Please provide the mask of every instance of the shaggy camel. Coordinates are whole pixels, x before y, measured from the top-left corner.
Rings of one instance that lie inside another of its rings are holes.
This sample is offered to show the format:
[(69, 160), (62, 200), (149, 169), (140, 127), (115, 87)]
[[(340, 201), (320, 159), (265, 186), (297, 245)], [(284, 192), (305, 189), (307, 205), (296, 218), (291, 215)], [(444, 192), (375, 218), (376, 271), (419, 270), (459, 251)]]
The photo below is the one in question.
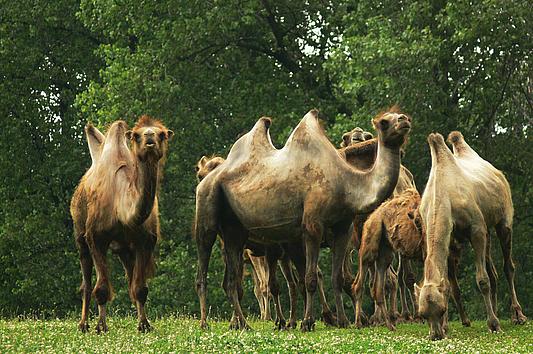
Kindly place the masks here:
[[(152, 252), (159, 237), (159, 227), (157, 193), (169, 140), (174, 134), (158, 121), (143, 115), (131, 131), (127, 131), (127, 124), (123, 121), (117, 121), (112, 124), (105, 137), (91, 125), (87, 125), (86, 132), (92, 160), (92, 165), (83, 177), (74, 194), (71, 203), (71, 211), (83, 278), (81, 287), (82, 295), (82, 313), (79, 329), (83, 332), (89, 331), (88, 314), (91, 296), (91, 289), (98, 305), (99, 317), (96, 329), (98, 333), (107, 331), (106, 316), (106, 302), (112, 299), (113, 293), (109, 279), (106, 255), (108, 248), (118, 255), (124, 267), (129, 283), (129, 294), (138, 311), (138, 330), (144, 332), (151, 329), (145, 313), (145, 304), (148, 294), (147, 281), (153, 274), (155, 265)], [(91, 285), (93, 264), (96, 269), (97, 281), (93, 290)], [(131, 151), (127, 144), (127, 139), (131, 139)]]
[[(419, 214), (417, 213), (420, 202), (420, 196), (416, 189), (408, 189), (390, 200), (385, 202), (370, 215), (364, 226), (361, 246), (359, 250), (359, 270), (353, 288), (357, 298), (356, 317), (356, 326), (361, 328), (361, 306), (365, 275), (370, 266), (374, 264), (376, 273), (373, 295), (374, 301), (377, 305), (377, 309), (390, 330), (395, 330), (393, 322), (386, 310), (384, 294), (384, 285), (385, 273), (389, 267), (395, 253), (399, 255), (403, 261), (410, 259), (423, 261), (425, 248), (425, 236)], [(457, 291), (453, 293), (463, 324), (467, 326), (470, 324), (461, 302), (456, 276), (450, 276), (450, 282)], [(456, 274), (458, 260), (457, 256), (458, 250), (450, 254), (449, 267), (453, 267), (449, 274)], [(409, 288), (414, 294), (414, 281), (409, 284)]]
[(429, 134), (428, 139), (432, 160), (432, 166), (428, 182), (421, 202), (420, 213), (427, 236), (427, 255), (425, 261), (423, 287), (417, 287), (420, 314), (429, 321), (431, 339), (441, 339), (446, 337), (448, 296), (449, 292), (447, 258), (452, 240), (469, 240), (475, 253), (476, 280), (483, 297), (487, 314), (488, 330), (496, 332), (500, 330), (500, 324), (495, 312), (496, 279), (490, 257), (490, 240), (488, 231), (489, 227), (495, 227), (503, 249), (507, 276), (511, 290), (513, 323), (524, 323), (526, 319), (517, 300), (513, 282), (514, 270), (511, 254), (511, 237), (513, 210), (510, 187), (502, 172), (496, 169), (468, 146), (459, 132), (452, 132), (447, 139), (453, 144), (454, 154), (449, 150), (441, 134)]
[[(297, 284), (294, 278), (291, 262), (296, 267), (299, 283), (304, 285), (305, 269), (305, 254), (303, 249), (297, 245), (285, 245), (282, 253), (277, 245), (264, 246), (254, 243), (246, 242), (243, 258), (251, 263), (254, 282), (254, 292), (260, 308), (261, 319), (270, 320), (270, 297), (274, 297), (277, 315), (276, 324), (279, 329), (296, 327)], [(276, 268), (278, 261), (289, 290), (290, 306), (290, 316), (287, 325), (284, 318), (279, 297), (279, 288), (276, 276)], [(197, 178), (199, 182), (226, 160), (217, 156), (209, 157), (203, 156), (196, 165)], [(326, 325), (334, 325), (335, 319), (327, 303), (324, 290), (322, 272), (318, 270), (318, 278), (319, 298), (322, 308), (322, 319)], [(305, 292), (303, 288), (303, 293), (305, 298)]]
[(313, 296), (317, 287), (317, 264), (320, 246), (327, 228), (333, 232), (332, 256), (333, 260), (332, 278), (337, 310), (337, 326), (347, 327), (349, 322), (345, 314), (342, 299), (344, 257), (350, 236), (349, 230), (354, 215), (372, 210), (391, 194), (397, 182), (400, 168), (400, 148), (410, 130), (410, 119), (403, 114), (388, 112), (374, 118), (373, 123), (378, 132), (378, 146), (376, 162), (372, 169), (362, 172), (352, 168), (329, 141), (318, 121), (318, 111), (312, 110), (305, 116), (294, 130), (283, 148), (279, 150), (273, 146), (268, 132), (271, 122), (270, 118), (261, 118), (250, 132), (239, 138), (233, 146), (225, 162), (211, 173), (198, 185), (196, 193), (195, 237), (197, 243), (199, 260), (197, 278), (197, 287), (201, 308), (201, 327), (206, 326), (206, 284), (207, 264), (216, 235), (220, 233), (225, 245), (224, 250), (226, 265), (224, 288), (237, 316), (229, 327), (235, 329), (248, 328), (239, 301), (240, 282), (242, 269), (242, 252), (247, 239), (264, 244), (292, 242), (304, 242), (306, 267), (305, 274), (306, 298), (305, 315), (301, 327), (304, 332), (314, 329)]

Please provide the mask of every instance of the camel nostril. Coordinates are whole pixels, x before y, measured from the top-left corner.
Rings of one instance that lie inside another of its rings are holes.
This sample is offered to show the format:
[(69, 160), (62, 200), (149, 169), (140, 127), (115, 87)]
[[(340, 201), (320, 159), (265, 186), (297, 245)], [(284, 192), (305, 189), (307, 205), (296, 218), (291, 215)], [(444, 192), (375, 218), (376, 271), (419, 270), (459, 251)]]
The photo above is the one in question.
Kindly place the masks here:
[(155, 145), (155, 140), (151, 137), (149, 137), (146, 139), (146, 143), (145, 144), (149, 146), (151, 146)]

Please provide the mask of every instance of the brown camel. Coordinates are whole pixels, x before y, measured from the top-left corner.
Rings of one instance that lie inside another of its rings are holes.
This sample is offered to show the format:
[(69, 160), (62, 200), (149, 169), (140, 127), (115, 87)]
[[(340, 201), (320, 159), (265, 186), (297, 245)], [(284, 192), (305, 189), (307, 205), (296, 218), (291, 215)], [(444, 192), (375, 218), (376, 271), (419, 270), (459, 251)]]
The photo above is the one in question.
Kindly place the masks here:
[[(348, 163), (360, 170), (368, 170), (375, 163), (377, 148), (377, 139), (373, 138), (371, 134), (367, 132), (359, 133), (362, 129), (357, 127), (343, 135), (343, 145), (347, 145), (345, 149), (341, 149), (345, 155)], [(399, 261), (398, 276), (395, 270), (391, 266), (387, 272), (386, 278), (386, 289), (390, 290), (389, 295), (391, 306), (391, 317), (396, 318), (400, 316), (397, 309), (397, 290), (400, 289), (400, 296), (402, 307), (402, 317), (409, 320), (410, 316), (408, 310), (406, 298), (409, 294), (405, 289), (414, 283), (414, 276), (411, 270), (409, 259), (403, 262)], [(354, 218), (351, 243), (354, 247), (349, 247), (349, 253), (347, 254), (345, 268), (345, 291), (352, 293), (352, 285), (355, 281), (351, 270), (353, 267), (350, 255), (352, 249), (359, 250), (361, 237), (364, 223), (367, 219), (370, 213), (357, 215)], [(412, 173), (406, 167), (401, 164), (398, 182), (393, 193), (393, 197), (408, 189), (416, 187)], [(385, 323), (385, 320), (376, 304), (374, 315), (370, 319), (370, 323), (374, 324)], [(366, 315), (360, 310), (360, 316), (363, 323), (367, 322)], [(351, 296), (355, 312), (356, 304), (355, 296)], [(399, 108), (395, 105), (391, 110), (399, 112)], [(369, 268), (370, 275), (370, 279), (373, 280), (372, 268)], [(404, 151), (404, 145), (401, 149), (403, 157)], [(399, 275), (401, 283), (398, 282)], [(366, 136), (367, 140), (363, 140)], [(351, 141), (349, 145), (346, 144)]]
[(416, 289), (419, 296), (419, 309), (422, 316), (429, 321), (431, 339), (441, 339), (446, 337), (448, 296), (449, 292), (447, 258), (452, 240), (469, 240), (475, 253), (476, 280), (483, 297), (487, 314), (488, 330), (496, 332), (500, 330), (500, 324), (495, 312), (496, 277), (490, 256), (490, 247), (489, 228), (495, 227), (504, 252), (506, 274), (511, 288), (512, 310), (512, 318), (514, 323), (524, 323), (526, 319), (517, 300), (513, 282), (514, 270), (511, 254), (511, 237), (513, 210), (510, 187), (502, 172), (496, 169), (468, 146), (459, 132), (452, 132), (447, 139), (453, 144), (454, 154), (449, 150), (441, 134), (429, 134), (428, 139), (432, 160), (432, 166), (428, 182), (421, 202), (420, 213), (427, 236), (427, 255), (425, 261), (423, 286)]
[[(71, 213), (74, 223), (76, 241), (80, 254), (80, 261), (83, 279), (81, 287), (82, 295), (82, 314), (79, 327), (82, 332), (89, 331), (88, 314), (91, 296), (91, 291), (98, 304), (99, 318), (96, 329), (98, 333), (107, 331), (106, 316), (106, 302), (112, 299), (113, 293), (109, 279), (106, 255), (108, 248), (118, 255), (124, 267), (129, 283), (129, 294), (138, 311), (138, 328), (142, 333), (151, 329), (145, 313), (145, 304), (148, 294), (147, 281), (153, 274), (155, 265), (152, 252), (159, 237), (159, 227), (157, 193), (169, 140), (174, 134), (158, 121), (143, 115), (131, 131), (127, 131), (127, 124), (123, 121), (117, 121), (112, 124), (104, 137), (97, 129), (90, 125), (85, 128), (93, 164), (83, 177), (74, 194), (71, 203)], [(97, 281), (93, 290), (91, 285), (93, 264), (96, 269)], [(131, 151), (128, 146), (127, 139), (131, 139)]]
[[(386, 309), (384, 291), (384, 280), (395, 253), (399, 255), (403, 261), (411, 259), (423, 261), (425, 249), (425, 238), (419, 214), (417, 213), (420, 202), (420, 196), (416, 189), (412, 188), (404, 191), (383, 204), (373, 212), (364, 224), (362, 242), (359, 251), (359, 270), (353, 288), (357, 298), (356, 317), (356, 326), (361, 328), (361, 308), (364, 280), (366, 274), (369, 267), (375, 264), (375, 282), (372, 294), (379, 311), (389, 329), (394, 330), (393, 320)], [(450, 281), (457, 290), (453, 295), (464, 325), (471, 324), (464, 311), (458, 290), (457, 277), (450, 277)], [(457, 251), (450, 254), (449, 266), (453, 268), (451, 274), (456, 274), (457, 266)], [(410, 285), (409, 289), (414, 293), (414, 280)]]
[(350, 131), (343, 134), (341, 145), (340, 143), (341, 148), (349, 146), (361, 142), (372, 139), (374, 137), (372, 133), (365, 131), (361, 128), (360, 127), (356, 127)]
[(242, 252), (247, 239), (264, 244), (291, 242), (304, 242), (306, 267), (305, 274), (306, 298), (305, 315), (301, 327), (304, 332), (314, 329), (313, 296), (317, 287), (317, 264), (320, 247), (327, 229), (333, 232), (332, 256), (333, 260), (332, 278), (337, 310), (337, 325), (344, 328), (349, 324), (342, 301), (343, 267), (346, 249), (350, 236), (349, 230), (354, 215), (371, 211), (391, 194), (397, 183), (400, 166), (400, 148), (410, 130), (410, 118), (400, 113), (386, 112), (373, 119), (373, 123), (378, 132), (377, 158), (373, 168), (368, 171), (361, 172), (351, 167), (329, 141), (318, 121), (318, 111), (312, 110), (305, 116), (292, 133), (284, 147), (278, 151), (272, 144), (268, 132), (271, 122), (269, 118), (261, 118), (250, 132), (239, 138), (233, 146), (225, 162), (207, 176), (197, 187), (196, 200), (195, 231), (199, 258), (197, 285), (201, 308), (201, 325), (206, 326), (207, 305), (205, 296), (207, 264), (216, 235), (220, 233), (225, 245), (226, 274), (224, 288), (236, 314), (236, 318), (231, 324), (231, 329), (249, 328), (241, 309), (238, 296), (242, 269)]
[[(277, 317), (276, 324), (278, 329), (289, 328), (296, 328), (297, 284), (304, 284), (305, 270), (305, 253), (302, 247), (297, 244), (283, 245), (283, 251), (276, 245), (270, 245), (266, 246), (247, 241), (244, 252), (244, 259), (249, 261), (252, 266), (252, 271), (254, 282), (254, 293), (259, 304), (262, 319), (270, 320), (270, 296), (274, 298)], [(276, 276), (276, 269), (278, 263), (286, 280), (289, 291), (290, 305), (290, 316), (287, 325), (284, 318), (279, 295), (279, 287)], [(203, 156), (196, 165), (197, 178), (199, 182), (226, 160), (221, 157), (215, 156), (209, 157)], [(326, 325), (334, 325), (336, 321), (330, 309), (325, 296), (322, 273), (319, 268), (318, 277), (319, 300), (322, 307), (322, 319)], [(296, 268), (298, 283), (294, 277), (292, 265)], [(305, 290), (300, 287), (303, 293), (305, 298)]]

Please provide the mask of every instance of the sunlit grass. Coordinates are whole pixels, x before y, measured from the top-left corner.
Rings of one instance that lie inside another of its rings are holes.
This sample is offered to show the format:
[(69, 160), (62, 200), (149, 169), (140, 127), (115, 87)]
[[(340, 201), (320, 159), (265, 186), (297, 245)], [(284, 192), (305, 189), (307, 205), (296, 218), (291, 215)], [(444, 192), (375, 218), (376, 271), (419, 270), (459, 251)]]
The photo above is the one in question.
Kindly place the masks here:
[(201, 331), (195, 319), (179, 317), (168, 317), (152, 321), (155, 330), (147, 334), (137, 334), (135, 318), (111, 317), (108, 321), (110, 332), (103, 335), (97, 335), (94, 331), (95, 320), (91, 322), (91, 331), (87, 334), (80, 333), (77, 329), (77, 321), (73, 319), (41, 320), (0, 320), (0, 352), (199, 352), (378, 352), (533, 352), (533, 325), (515, 326), (508, 321), (502, 321), (503, 332), (496, 334), (489, 333), (484, 322), (474, 322), (471, 328), (464, 328), (457, 322), (451, 323), (451, 330), (449, 338), (438, 342), (427, 340), (428, 326), (423, 324), (399, 324), (396, 332), (390, 332), (385, 328), (346, 329), (326, 328), (322, 323), (318, 323), (315, 331), (311, 333), (302, 333), (298, 330), (277, 332), (273, 330), (274, 324), (270, 322), (251, 321), (252, 331), (228, 331), (228, 322), (210, 321), (211, 330)]

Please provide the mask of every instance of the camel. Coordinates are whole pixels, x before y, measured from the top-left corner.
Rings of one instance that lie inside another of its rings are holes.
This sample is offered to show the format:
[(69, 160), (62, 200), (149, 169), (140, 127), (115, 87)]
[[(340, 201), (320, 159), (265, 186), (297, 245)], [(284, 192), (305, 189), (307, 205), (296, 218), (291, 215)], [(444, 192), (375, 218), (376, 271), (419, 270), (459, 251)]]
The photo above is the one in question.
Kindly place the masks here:
[[(362, 327), (361, 308), (364, 280), (367, 271), (371, 265), (375, 264), (376, 278), (372, 295), (381, 315), (385, 319), (385, 323), (390, 330), (395, 330), (395, 326), (386, 309), (384, 294), (384, 285), (385, 273), (389, 268), (395, 253), (399, 255), (402, 261), (411, 259), (423, 261), (425, 248), (425, 236), (419, 214), (417, 213), (420, 202), (420, 196), (416, 189), (412, 188), (404, 191), (393, 198), (385, 202), (372, 213), (364, 225), (361, 246), (359, 250), (359, 270), (352, 288), (357, 297), (356, 318), (356, 327)], [(464, 325), (469, 326), (470, 322), (464, 310), (460, 296), (457, 280), (455, 276), (450, 276), (450, 280), (457, 292), (454, 291), (453, 296)], [(458, 251), (450, 252), (449, 267), (454, 267), (450, 270), (450, 275), (457, 273), (458, 257)], [(409, 288), (414, 294), (414, 280), (409, 284)], [(404, 293), (403, 299), (407, 298)]]
[(420, 213), (427, 236), (427, 254), (424, 266), (424, 279), (421, 287), (415, 287), (418, 296), (420, 314), (427, 319), (430, 326), (430, 338), (437, 340), (447, 336), (447, 309), (449, 292), (447, 258), (452, 240), (468, 240), (474, 250), (476, 271), (476, 281), (483, 297), (487, 314), (487, 324), (490, 331), (495, 332), (500, 331), (500, 324), (495, 312), (496, 277), (490, 256), (490, 245), (489, 228), (495, 227), (503, 249), (506, 273), (511, 290), (511, 299), (512, 319), (514, 323), (524, 323), (526, 319), (517, 300), (513, 282), (514, 268), (511, 256), (511, 240), (513, 209), (510, 187), (502, 172), (480, 157), (465, 141), (461, 133), (452, 131), (447, 139), (453, 146), (454, 154), (449, 150), (440, 134), (429, 134), (428, 139), (432, 160), (432, 165), (428, 182), (421, 201)]
[[(244, 259), (250, 262), (252, 266), (252, 272), (254, 283), (254, 293), (259, 304), (261, 319), (267, 320), (271, 319), (270, 310), (270, 297), (274, 297), (276, 312), (276, 325), (278, 329), (291, 328), (296, 328), (297, 283), (294, 277), (292, 265), (296, 268), (299, 284), (304, 284), (305, 270), (305, 251), (297, 244), (283, 245), (283, 251), (276, 245), (263, 246), (256, 243), (246, 242), (244, 253)], [(276, 276), (277, 263), (278, 263), (286, 280), (289, 291), (290, 305), (290, 316), (287, 325), (282, 311), (279, 296), (279, 288)], [(209, 157), (203, 156), (196, 165), (197, 178), (199, 182), (226, 160), (222, 157), (216, 156)], [(319, 300), (322, 307), (322, 320), (327, 325), (334, 325), (335, 319), (330, 309), (325, 296), (322, 273), (319, 268), (318, 275)], [(303, 289), (303, 294), (305, 298), (305, 290)]]
[[(373, 166), (376, 157), (377, 147), (377, 139), (373, 138), (371, 133), (362, 131), (358, 126), (351, 131), (344, 134), (341, 148), (349, 164), (360, 170), (367, 170)], [(408, 260), (400, 261), (397, 274), (391, 265), (386, 275), (386, 289), (390, 290), (391, 316), (394, 318), (400, 318), (397, 308), (397, 290), (400, 289), (400, 297), (402, 308), (402, 313), (401, 317), (408, 321), (411, 317), (408, 308), (406, 299), (409, 294), (405, 289), (414, 283), (414, 277)], [(398, 181), (392, 196), (396, 196), (408, 189), (416, 187), (412, 173), (404, 166), (400, 164), (400, 172)], [(359, 250), (361, 237), (364, 223), (370, 214), (355, 215), (353, 224), (352, 241), (353, 247), (348, 247), (351, 249)], [(352, 285), (355, 280), (351, 272), (352, 266), (351, 257), (347, 253), (345, 269), (345, 291), (352, 293)], [(384, 323), (385, 319), (376, 305), (374, 315), (370, 318), (370, 322), (374, 324)], [(363, 322), (367, 322), (366, 316), (361, 309), (360, 314)], [(352, 294), (352, 300), (355, 312), (356, 306), (356, 299)], [(374, 278), (372, 274), (372, 269), (369, 269), (371, 281)], [(399, 111), (399, 109), (396, 105), (392, 110)], [(402, 157), (404, 153), (404, 145), (401, 149)], [(398, 282), (398, 275), (401, 283)]]
[[(90, 124), (85, 128), (92, 160), (92, 165), (82, 178), (71, 200), (71, 214), (73, 219), (76, 243), (79, 250), (82, 275), (82, 312), (79, 328), (83, 333), (89, 331), (88, 314), (92, 291), (98, 305), (99, 317), (96, 329), (97, 333), (109, 331), (106, 321), (106, 303), (112, 299), (113, 293), (109, 279), (106, 255), (108, 248), (118, 255), (124, 267), (129, 285), (129, 294), (138, 311), (138, 331), (143, 332), (149, 331), (151, 327), (145, 312), (145, 303), (148, 295), (147, 280), (153, 275), (155, 267), (153, 252), (160, 235), (159, 227), (157, 194), (169, 140), (174, 133), (156, 120), (147, 116), (142, 116), (131, 131), (124, 121), (116, 121), (110, 127), (105, 136)], [(93, 265), (96, 269), (97, 279), (96, 286), (92, 290), (91, 279)], [(128, 138), (131, 142), (131, 150), (127, 143)]]
[(240, 307), (239, 298), (243, 248), (248, 239), (262, 244), (303, 242), (305, 246), (305, 279), (306, 295), (305, 314), (301, 326), (302, 332), (314, 329), (313, 296), (317, 287), (317, 264), (320, 247), (326, 230), (333, 232), (332, 249), (332, 278), (336, 304), (338, 327), (347, 327), (349, 323), (345, 313), (342, 298), (344, 260), (350, 235), (349, 231), (354, 215), (368, 212), (376, 207), (391, 194), (397, 183), (400, 167), (400, 148), (410, 130), (410, 118), (400, 113), (386, 112), (375, 117), (372, 122), (378, 133), (378, 145), (376, 161), (373, 168), (367, 171), (359, 171), (350, 166), (327, 138), (319, 122), (317, 110), (311, 110), (303, 118), (291, 134), (283, 148), (278, 150), (273, 146), (268, 131), (272, 121), (265, 117), (259, 119), (250, 132), (238, 139), (231, 149), (225, 162), (202, 180), (196, 189), (196, 208), (194, 229), (198, 252), (197, 290), (201, 308), (201, 327), (206, 326), (206, 284), (207, 264), (216, 235), (220, 233), (225, 245), (224, 250), (226, 265), (224, 288), (236, 315), (229, 327), (235, 329), (249, 328)]
[(350, 131), (343, 134), (342, 139), (340, 146), (342, 148), (368, 140), (372, 139), (374, 137), (372, 133), (365, 131), (361, 128), (360, 127), (356, 127)]

